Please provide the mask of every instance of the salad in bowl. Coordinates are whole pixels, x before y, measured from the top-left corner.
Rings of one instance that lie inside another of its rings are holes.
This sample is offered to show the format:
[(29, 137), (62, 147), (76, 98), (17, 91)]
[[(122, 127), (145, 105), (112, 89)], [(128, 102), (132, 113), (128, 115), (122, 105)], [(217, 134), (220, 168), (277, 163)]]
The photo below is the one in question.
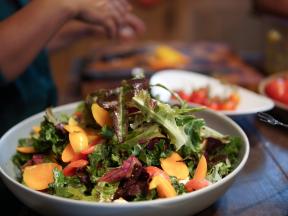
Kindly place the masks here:
[(40, 125), (35, 125), (31, 130), (30, 136), (21, 138), (18, 143), (17, 152), (13, 157), (13, 161), (19, 170), (18, 180), (28, 188), (60, 197), (95, 202), (131, 202), (152, 200), (172, 197), (197, 191), (215, 184), (230, 173), (238, 166), (240, 150), (243, 140), (238, 137), (230, 136), (221, 133), (206, 125), (205, 120), (194, 115), (203, 108), (189, 107), (177, 94), (173, 93), (180, 103), (172, 105), (161, 102), (151, 96), (147, 82), (143, 79), (134, 79), (123, 81), (120, 87), (113, 89), (103, 89), (88, 95), (85, 101), (80, 103), (71, 115), (54, 116), (52, 110), (48, 109)]

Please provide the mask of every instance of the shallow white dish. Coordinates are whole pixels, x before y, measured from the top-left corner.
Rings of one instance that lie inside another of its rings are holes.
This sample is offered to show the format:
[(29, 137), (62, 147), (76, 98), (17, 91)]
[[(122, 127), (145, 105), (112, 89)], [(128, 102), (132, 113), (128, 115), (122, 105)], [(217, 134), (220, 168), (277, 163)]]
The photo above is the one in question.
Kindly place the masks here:
[(277, 73), (270, 76), (264, 79), (260, 82), (258, 90), (259, 90), (260, 94), (261, 94), (267, 97), (271, 98), (271, 100), (273, 100), (275, 104), (275, 106), (283, 110), (288, 111), (288, 105), (287, 105), (276, 100), (275, 100), (268, 95), (266, 94), (265, 89), (266, 85), (271, 81), (274, 79), (281, 77), (285, 77), (284, 76), (288, 77), (288, 72), (283, 72), (281, 73)]
[[(121, 204), (122, 203), (101, 203), (73, 200), (54, 196), (32, 190), (21, 184), (15, 180), (16, 174), (16, 169), (10, 158), (15, 154), (19, 138), (27, 137), (32, 127), (40, 123), (43, 119), (44, 112), (33, 116), (21, 122), (9, 130), (0, 140), (0, 174), (4, 182), (11, 191), (25, 204), (39, 213), (45, 215), (65, 215), (74, 216), (78, 215), (87, 216), (128, 216), (137, 215), (141, 216), (154, 215), (177, 216), (186, 215), (192, 215), (206, 208), (218, 199), (230, 186), (245, 164), (249, 154), (249, 143), (247, 137), (240, 127), (229, 118), (225, 116), (212, 111), (207, 110), (196, 114), (200, 117), (203, 117), (209, 126), (227, 135), (239, 136), (243, 140), (243, 144), (241, 150), (239, 158), (239, 164), (236, 169), (223, 179), (216, 183), (204, 189), (172, 198)], [(56, 115), (63, 113), (69, 114), (77, 107), (77, 102), (56, 108), (53, 110)]]
[[(150, 80), (150, 84), (154, 85), (160, 83), (172, 90), (182, 90), (190, 92), (192, 88), (197, 88), (209, 85), (213, 89), (213, 93), (220, 95), (225, 93), (225, 86), (218, 80), (208, 76), (193, 72), (173, 69), (174, 70), (167, 70), (161, 71), (153, 75)], [(251, 91), (235, 85), (240, 96), (240, 102), (236, 110), (228, 111), (217, 111), (229, 116), (238, 115), (251, 114), (266, 111), (272, 109), (274, 106), (274, 102), (270, 99), (264, 96), (255, 93)], [(152, 94), (155, 96), (159, 96), (160, 100), (167, 102), (171, 99), (171, 94), (165, 90), (159, 87), (152, 87)]]

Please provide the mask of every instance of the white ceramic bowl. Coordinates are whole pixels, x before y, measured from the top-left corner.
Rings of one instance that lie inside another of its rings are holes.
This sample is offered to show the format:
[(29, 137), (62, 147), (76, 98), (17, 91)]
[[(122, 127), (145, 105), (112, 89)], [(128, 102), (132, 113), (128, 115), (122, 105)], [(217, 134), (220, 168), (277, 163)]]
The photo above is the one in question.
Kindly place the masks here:
[[(202, 210), (210, 205), (218, 199), (230, 186), (245, 164), (247, 160), (249, 152), (249, 145), (247, 137), (239, 126), (226, 116), (207, 110), (198, 114), (199, 117), (203, 117), (209, 126), (216, 129), (225, 134), (242, 137), (243, 143), (240, 154), (240, 163), (233, 172), (220, 181), (206, 188), (190, 193), (172, 198), (121, 204), (122, 203), (101, 203), (82, 201), (78, 201), (54, 196), (36, 191), (30, 189), (16, 181), (16, 168), (12, 163), (11, 158), (15, 153), (19, 138), (27, 137), (32, 127), (40, 123), (43, 119), (44, 113), (37, 114), (21, 122), (9, 130), (0, 140), (0, 173), (4, 182), (11, 191), (17, 197), (25, 204), (39, 213), (45, 215), (65, 215), (74, 216), (78, 215), (87, 216), (126, 216), (139, 215), (147, 216), (160, 215), (171, 216), (192, 215)], [(64, 113), (70, 114), (78, 104), (74, 103), (63, 106), (54, 109), (55, 114)]]

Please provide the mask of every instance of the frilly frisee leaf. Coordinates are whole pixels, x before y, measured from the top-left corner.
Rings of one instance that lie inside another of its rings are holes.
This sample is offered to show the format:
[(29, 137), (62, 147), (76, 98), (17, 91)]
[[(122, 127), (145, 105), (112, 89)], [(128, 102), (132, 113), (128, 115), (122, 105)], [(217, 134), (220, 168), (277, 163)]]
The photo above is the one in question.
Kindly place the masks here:
[(230, 140), (229, 136), (221, 134), (221, 133), (207, 126), (203, 126), (201, 129), (200, 133), (201, 137), (206, 138), (214, 138), (221, 141), (222, 143), (226, 144), (230, 142)]
[(149, 93), (146, 91), (142, 90), (136, 95), (131, 99), (135, 102), (136, 107), (148, 118), (149, 118), (163, 127), (167, 134), (170, 139), (171, 143), (175, 145), (175, 146), (178, 151), (181, 147), (187, 143), (191, 142), (189, 138), (185, 133), (184, 128), (182, 127), (177, 126), (175, 118), (176, 116), (175, 111), (167, 104), (162, 103), (151, 98)]

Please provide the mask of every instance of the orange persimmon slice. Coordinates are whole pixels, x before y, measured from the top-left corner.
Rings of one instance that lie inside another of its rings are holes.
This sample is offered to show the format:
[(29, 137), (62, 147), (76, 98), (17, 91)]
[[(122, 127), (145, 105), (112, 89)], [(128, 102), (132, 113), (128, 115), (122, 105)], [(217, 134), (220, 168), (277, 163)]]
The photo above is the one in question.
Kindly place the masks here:
[(169, 181), (164, 177), (161, 175), (155, 175), (152, 179), (152, 180), (149, 184), (149, 188), (150, 190), (156, 188), (159, 197), (164, 198), (173, 197), (177, 195), (176, 191), (175, 190), (170, 181)]
[(64, 149), (61, 156), (62, 161), (66, 163), (71, 161), (74, 157), (75, 153), (70, 143), (64, 148)]
[(54, 182), (53, 171), (54, 168), (57, 168), (58, 170), (62, 170), (61, 166), (55, 163), (43, 163), (35, 165), (31, 166), (27, 166), (24, 170), (23, 175), (23, 180), (26, 185), (30, 188), (36, 190), (42, 190), (47, 189), (49, 184)]
[(194, 174), (193, 179), (197, 179), (201, 180), (205, 178), (207, 174), (207, 163), (206, 159), (204, 155), (201, 156), (196, 169)]
[(98, 124), (102, 127), (106, 125), (111, 126), (112, 124), (112, 120), (110, 116), (108, 111), (107, 111), (96, 103), (92, 104), (91, 108), (93, 117)]
[(160, 161), (162, 169), (169, 175), (171, 176), (175, 176), (176, 178), (181, 180), (186, 179), (189, 175), (189, 170), (187, 166), (183, 161), (183, 159), (178, 153), (174, 152), (173, 152), (170, 156), (164, 159), (165, 158), (161, 158)]
[(76, 132), (69, 133), (69, 140), (72, 147), (75, 153), (78, 153), (88, 148), (88, 138), (85, 132), (75, 131)]
[(24, 146), (22, 147), (17, 147), (16, 150), (21, 153), (27, 154), (36, 153), (36, 151), (34, 147), (32, 146)]

